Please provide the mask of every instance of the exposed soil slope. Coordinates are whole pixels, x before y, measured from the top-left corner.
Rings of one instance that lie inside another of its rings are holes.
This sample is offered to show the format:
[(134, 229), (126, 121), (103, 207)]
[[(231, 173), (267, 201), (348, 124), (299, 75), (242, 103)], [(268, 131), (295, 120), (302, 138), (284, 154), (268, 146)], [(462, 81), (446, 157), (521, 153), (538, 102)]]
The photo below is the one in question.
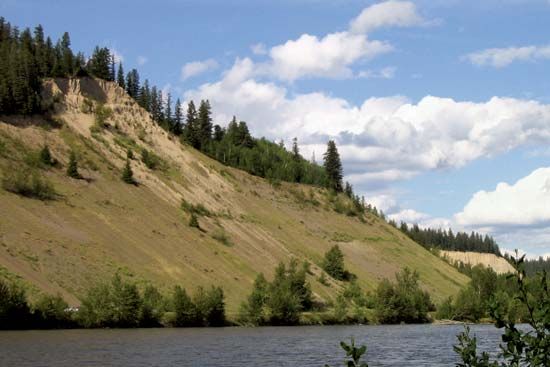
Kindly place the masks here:
[(459, 261), (465, 264), (469, 264), (473, 266), (480, 264), (486, 267), (492, 268), (497, 274), (512, 273), (515, 271), (511, 264), (507, 262), (504, 258), (496, 256), (497, 255), (487, 253), (467, 252), (449, 251), (445, 251), (441, 250), (441, 256), (446, 258), (453, 262), (457, 262)]
[[(406, 266), (419, 270), (423, 286), (438, 300), (456, 293), (469, 279), (380, 219), (369, 215), (365, 222), (334, 212), (324, 190), (296, 184), (283, 184), (275, 188), (264, 180), (224, 166), (171, 137), (150, 119), (149, 114), (141, 108), (116, 84), (88, 78), (51, 80), (45, 83), (44, 96), (54, 107), (54, 120), (61, 126), (50, 128), (44, 117), (23, 118), (0, 118), (0, 173), (4, 175), (23, 166), (24, 155), (47, 144), (61, 167), (42, 170), (60, 195), (58, 200), (43, 202), (0, 190), (0, 276), (17, 277), (42, 291), (59, 293), (75, 305), (84, 289), (94, 282), (112, 277), (117, 270), (141, 283), (149, 281), (167, 291), (177, 283), (191, 289), (199, 285), (219, 284), (225, 288), (229, 313), (233, 313), (250, 290), (256, 274), (263, 271), (269, 278), (279, 261), (288, 261), (293, 257), (311, 262), (313, 275), (309, 276), (315, 295), (322, 300), (334, 299), (343, 286), (337, 281), (326, 287), (316, 281), (323, 255), (333, 244), (339, 244), (345, 255), (347, 266), (365, 289), (372, 290), (380, 279), (394, 276), (395, 272)], [(89, 102), (111, 108), (114, 113), (107, 121), (110, 126), (92, 134), (95, 115), (84, 107)], [(188, 226), (189, 214), (180, 209), (181, 199), (192, 204), (202, 204), (211, 214), (199, 218), (202, 231)], [(132, 148), (137, 158), (131, 162), (138, 187), (123, 183), (120, 178), (128, 147)], [(161, 169), (150, 170), (138, 159), (141, 147), (155, 152), (164, 162)], [(87, 180), (66, 178), (65, 171), (71, 149), (77, 153), (81, 173)]]

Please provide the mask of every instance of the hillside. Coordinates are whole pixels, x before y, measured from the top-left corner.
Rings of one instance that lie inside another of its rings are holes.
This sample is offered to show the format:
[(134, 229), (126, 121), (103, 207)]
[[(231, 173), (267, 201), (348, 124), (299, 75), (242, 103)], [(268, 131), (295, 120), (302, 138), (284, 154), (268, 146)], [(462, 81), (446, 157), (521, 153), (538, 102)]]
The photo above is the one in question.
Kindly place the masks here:
[[(418, 270), (422, 284), (437, 301), (455, 294), (469, 279), (394, 228), (375, 216), (367, 214), (366, 222), (335, 212), (326, 190), (297, 184), (272, 185), (265, 180), (225, 166), (182, 144), (154, 123), (147, 112), (114, 83), (89, 78), (47, 80), (44, 85), (43, 101), (52, 107), (52, 117), (0, 117), (0, 171), (3, 177), (22, 168), (35, 151), (47, 144), (60, 167), (40, 170), (53, 184), (59, 196), (56, 200), (40, 201), (0, 190), (0, 276), (19, 279), (38, 291), (59, 293), (71, 304), (76, 305), (84, 289), (92, 283), (112, 277), (117, 271), (141, 284), (150, 281), (165, 291), (178, 284), (191, 289), (198, 285), (222, 285), (226, 293), (229, 314), (233, 314), (249, 292), (256, 274), (263, 271), (270, 278), (277, 263), (294, 257), (311, 262), (312, 275), (307, 277), (317, 298), (324, 300), (334, 299), (342, 284), (334, 281), (328, 287), (316, 281), (323, 255), (333, 244), (339, 244), (345, 255), (346, 265), (365, 289), (372, 290), (380, 279), (390, 277), (405, 266)], [(201, 230), (188, 226), (189, 216), (181, 207), (182, 200), (193, 205), (203, 204), (207, 213), (199, 217)], [(131, 163), (138, 186), (128, 185), (120, 180), (128, 148), (133, 149), (136, 157)], [(65, 174), (70, 150), (76, 152), (84, 180), (69, 179)], [(152, 171), (140, 161), (139, 152), (143, 147), (162, 157), (158, 168)], [(94, 127), (96, 116), (88, 106), (93, 105), (96, 112), (102, 104), (113, 111), (106, 128)]]
[(514, 269), (511, 264), (502, 257), (499, 257), (494, 254), (473, 252), (446, 251), (442, 250), (440, 251), (441, 256), (448, 259), (451, 262), (460, 262), (474, 266), (479, 264), (492, 269), (498, 274), (513, 273)]

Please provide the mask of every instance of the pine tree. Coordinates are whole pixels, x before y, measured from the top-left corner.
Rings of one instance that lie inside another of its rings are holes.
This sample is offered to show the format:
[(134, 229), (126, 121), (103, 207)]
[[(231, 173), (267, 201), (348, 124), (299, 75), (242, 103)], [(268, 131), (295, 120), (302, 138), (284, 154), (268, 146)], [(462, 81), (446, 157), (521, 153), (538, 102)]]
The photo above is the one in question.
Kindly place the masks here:
[(172, 103), (171, 94), (168, 92), (167, 94), (165, 107), (164, 110), (164, 123), (165, 127), (168, 131), (173, 132), (173, 125), (174, 125), (172, 113), (172, 106), (171, 108)]
[(344, 266), (344, 256), (342, 252), (339, 247), (335, 245), (326, 253), (323, 262), (322, 267), (329, 275), (335, 279), (340, 280), (344, 280), (346, 276), (346, 272)]
[(200, 104), (198, 112), (198, 134), (197, 138), (198, 138), (199, 149), (205, 149), (212, 137), (212, 127), (211, 108), (210, 104), (208, 100), (204, 101), (203, 99)]
[(329, 182), (329, 188), (337, 192), (342, 192), (343, 188), (342, 181), (343, 175), (343, 171), (341, 162), (339, 154), (334, 141), (333, 140), (329, 140), (326, 153), (324, 155), (324, 166)]
[(293, 138), (292, 152), (293, 158), (294, 160), (299, 161), (301, 157), (299, 151), (298, 143), (297, 142), (297, 137)]
[(136, 183), (133, 177), (133, 172), (131, 168), (130, 161), (128, 158), (126, 161), (126, 163), (122, 173), (122, 179), (125, 183), (130, 184), (134, 184)]
[(124, 89), (126, 89), (125, 84), (124, 74), (123, 67), (121, 62), (119, 62), (119, 65), (117, 75), (117, 82), (120, 87)]
[(69, 159), (69, 163), (67, 169), (67, 176), (71, 177), (72, 178), (79, 179), (82, 177), (78, 171), (78, 164), (77, 160), (76, 155), (73, 150), (71, 151)]
[(101, 48), (96, 46), (93, 53), (91, 58), (88, 63), (88, 71), (94, 76), (101, 79), (106, 80), (110, 80), (111, 76), (111, 57), (110, 50), (105, 47)]
[(74, 71), (74, 56), (72, 51), (70, 47), (71, 42), (70, 41), (70, 37), (68, 33), (69, 32), (65, 32), (62, 37), (61, 43), (62, 57), (62, 69), (64, 75), (72, 75)]
[(182, 108), (180, 99), (178, 98), (175, 105), (174, 119), (173, 124), (173, 128), (172, 132), (177, 136), (181, 135), (182, 133), (183, 117), (182, 112)]
[(139, 74), (137, 70), (133, 69), (127, 74), (126, 79), (126, 89), (128, 94), (133, 98), (137, 100), (139, 97), (140, 85), (139, 78)]
[(141, 107), (150, 112), (151, 112), (151, 91), (149, 85), (149, 81), (146, 79), (143, 85), (140, 89), (140, 91), (138, 99), (138, 103)]
[(197, 129), (197, 112), (193, 101), (190, 101), (188, 104), (186, 119), (186, 123), (183, 130), (183, 136), (186, 142), (192, 146), (198, 149), (200, 143), (198, 138)]

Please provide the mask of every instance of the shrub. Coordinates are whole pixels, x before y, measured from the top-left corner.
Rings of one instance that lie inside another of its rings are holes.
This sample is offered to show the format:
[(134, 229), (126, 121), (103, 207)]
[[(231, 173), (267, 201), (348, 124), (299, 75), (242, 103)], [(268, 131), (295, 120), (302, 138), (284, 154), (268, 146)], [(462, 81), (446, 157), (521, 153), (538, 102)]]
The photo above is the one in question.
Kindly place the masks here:
[(151, 170), (160, 169), (163, 167), (163, 162), (161, 158), (152, 152), (147, 150), (148, 149), (142, 149), (141, 154), (141, 159), (144, 164)]
[(200, 229), (199, 223), (197, 217), (194, 213), (192, 213), (189, 220), (189, 226), (191, 227)]
[(71, 318), (71, 313), (67, 311), (69, 305), (58, 295), (54, 296), (50, 295), (43, 295), (33, 306), (33, 310), (37, 325), (40, 328), (50, 329), (61, 328), (66, 328), (74, 326), (74, 324)]
[(376, 291), (375, 310), (379, 322), (384, 324), (411, 323), (424, 323), (429, 321), (428, 312), (435, 309), (429, 294), (421, 289), (419, 283), (419, 277), (418, 273), (405, 267), (404, 270), (396, 275), (397, 280), (395, 284), (386, 279), (379, 283)]
[(26, 168), (18, 170), (10, 170), (2, 181), (2, 187), (6, 190), (26, 197), (35, 198), (42, 200), (51, 200), (55, 199), (57, 195), (52, 184), (47, 180), (41, 176), (39, 172), (33, 169)]
[(231, 240), (223, 228), (216, 228), (211, 235), (212, 238), (227, 246), (231, 246), (232, 244)]
[(1, 280), (0, 281), (0, 329), (22, 329), (26, 328), (30, 325), (31, 315), (27, 302), (25, 291), (15, 284), (9, 284)]
[(166, 300), (158, 290), (158, 289), (151, 285), (150, 285), (145, 288), (142, 299), (143, 297), (140, 313), (140, 327), (156, 327), (161, 326), (161, 321), (163, 317), (166, 310)]
[(51, 166), (55, 165), (55, 161), (52, 158), (51, 153), (48, 146), (47, 145), (43, 145), (45, 146), (40, 150), (39, 154), (40, 160), (42, 164), (47, 166)]
[[(356, 347), (353, 337), (351, 340), (351, 344), (349, 345), (342, 341), (340, 344), (342, 348), (346, 353), (346, 359), (343, 364), (348, 367), (368, 367), (368, 364), (360, 361), (362, 357), (366, 352), (368, 348), (364, 345), (360, 347)], [(325, 367), (330, 367), (329, 365), (325, 365)]]
[(261, 274), (257, 277), (251, 294), (248, 298), (246, 303), (241, 304), (240, 322), (257, 325), (263, 324), (280, 325), (293, 325), (299, 322), (300, 312), (309, 310), (313, 307), (312, 294), (309, 284), (306, 281), (306, 272), (303, 266), (298, 271), (298, 264), (295, 259), (290, 262), (288, 269), (285, 267), (284, 263), (280, 263), (276, 269), (274, 279), (269, 284)]
[(197, 310), (194, 304), (191, 299), (187, 294), (185, 290), (179, 286), (176, 286), (174, 290), (173, 299), (173, 307), (175, 314), (175, 318), (173, 324), (174, 326), (178, 327), (199, 326), (199, 319)]
[(110, 284), (100, 284), (90, 289), (82, 300), (82, 304), (78, 314), (78, 319), (81, 324), (86, 327), (139, 327), (142, 304), (142, 299), (135, 284), (123, 281), (117, 273)]
[(79, 172), (78, 169), (78, 164), (77, 160), (76, 155), (73, 150), (70, 153), (69, 162), (66, 173), (67, 173), (67, 177), (68, 176), (75, 179), (81, 179), (82, 177)]
[(182, 199), (181, 204), (181, 209), (190, 214), (194, 214), (197, 216), (210, 216), (214, 215), (204, 206), (205, 205), (199, 204), (194, 205), (188, 202), (184, 199)]
[(354, 275), (347, 271), (344, 266), (344, 256), (338, 245), (335, 245), (326, 253), (322, 264), (322, 268), (333, 278), (337, 280), (345, 281), (355, 279)]
[(121, 177), (123, 181), (124, 182), (128, 184), (136, 184), (136, 182), (133, 176), (133, 172), (130, 163), (129, 159), (127, 159), (124, 167), (122, 173)]

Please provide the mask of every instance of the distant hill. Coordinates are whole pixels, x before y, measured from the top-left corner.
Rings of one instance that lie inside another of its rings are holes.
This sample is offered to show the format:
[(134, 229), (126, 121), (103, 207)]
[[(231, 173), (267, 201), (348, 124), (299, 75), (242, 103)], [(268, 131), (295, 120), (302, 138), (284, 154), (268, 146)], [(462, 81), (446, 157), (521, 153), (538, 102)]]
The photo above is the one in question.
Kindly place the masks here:
[[(323, 255), (333, 244), (339, 244), (345, 255), (346, 266), (357, 275), (359, 284), (372, 291), (380, 279), (390, 277), (405, 266), (418, 270), (422, 284), (437, 301), (454, 294), (467, 283), (468, 278), (396, 229), (372, 214), (366, 214), (364, 220), (335, 212), (335, 205), (351, 205), (343, 193), (335, 198), (326, 189), (298, 184), (274, 183), (225, 166), (184, 144), (163, 129), (116, 83), (87, 77), (70, 79), (47, 79), (43, 84), (42, 101), (50, 105), (50, 113), (46, 115), (0, 117), (0, 173), (4, 182), (16, 174), (28, 170), (52, 183), (57, 199), (41, 201), (0, 189), (0, 277), (16, 279), (30, 286), (35, 292), (59, 293), (75, 306), (84, 289), (94, 282), (112, 277), (115, 271), (132, 278), (140, 284), (151, 282), (165, 291), (178, 284), (191, 289), (198, 285), (220, 284), (226, 291), (229, 314), (235, 312), (239, 304), (250, 291), (255, 276), (261, 271), (270, 277), (277, 263), (295, 258), (312, 263), (308, 280), (318, 301), (333, 300), (343, 287), (339, 281), (330, 281), (328, 286), (317, 282)], [(37, 154), (46, 144), (57, 163), (52, 167), (44, 167), (37, 163)], [(66, 172), (71, 150), (76, 154), (82, 179), (68, 178)], [(135, 157), (129, 160), (137, 185), (126, 184), (121, 179), (129, 149)], [(149, 168), (141, 159), (145, 148), (156, 163)], [(197, 213), (200, 229), (188, 226), (191, 211)]]
[(495, 254), (472, 252), (450, 251), (441, 250), (440, 253), (442, 257), (446, 258), (453, 263), (461, 262), (473, 266), (480, 264), (484, 266), (493, 269), (498, 274), (513, 273), (514, 269), (510, 263), (505, 258), (496, 256)]

